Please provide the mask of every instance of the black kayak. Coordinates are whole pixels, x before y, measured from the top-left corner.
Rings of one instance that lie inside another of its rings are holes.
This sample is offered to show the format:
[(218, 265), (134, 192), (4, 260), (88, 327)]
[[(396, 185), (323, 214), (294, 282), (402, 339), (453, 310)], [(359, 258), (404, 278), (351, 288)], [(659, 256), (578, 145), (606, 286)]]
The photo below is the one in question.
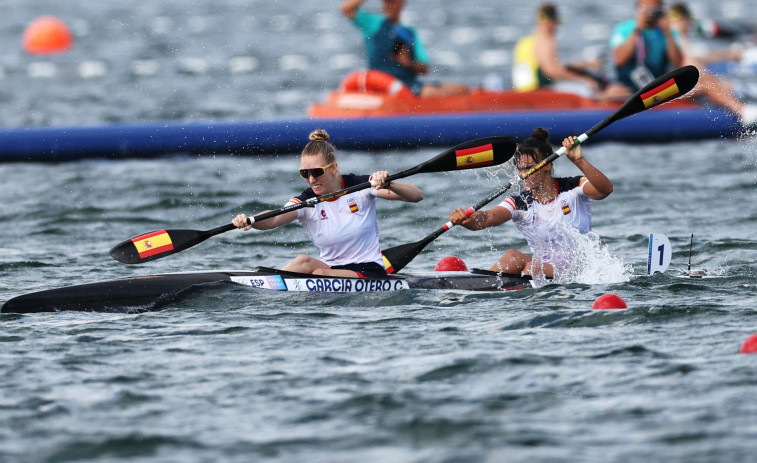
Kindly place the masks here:
[(118, 279), (52, 289), (21, 295), (7, 301), (0, 309), (1, 313), (30, 313), (64, 311), (125, 312), (139, 312), (159, 310), (169, 304), (185, 298), (194, 293), (228, 285), (240, 285), (263, 290), (326, 293), (357, 293), (436, 289), (476, 291), (516, 290), (531, 287), (531, 278), (476, 269), (466, 272), (440, 272), (417, 274), (397, 274), (379, 278), (348, 278), (316, 276), (260, 267), (255, 271), (205, 271), (159, 274)]

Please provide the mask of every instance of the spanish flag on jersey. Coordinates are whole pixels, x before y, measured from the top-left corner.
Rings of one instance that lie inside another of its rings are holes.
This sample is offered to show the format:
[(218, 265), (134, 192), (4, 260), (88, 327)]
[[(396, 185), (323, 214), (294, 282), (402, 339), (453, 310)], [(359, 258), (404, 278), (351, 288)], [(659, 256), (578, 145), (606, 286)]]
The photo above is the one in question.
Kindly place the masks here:
[(494, 164), (494, 153), (492, 143), (475, 147), (456, 151), (456, 161), (458, 170), (479, 167)]
[(175, 249), (170, 236), (166, 230), (159, 230), (143, 235), (131, 239), (136, 248), (140, 258), (144, 258)]
[(641, 95), (642, 101), (646, 109), (663, 103), (677, 97), (681, 94), (679, 89), (674, 79), (669, 79), (669, 80), (657, 87)]

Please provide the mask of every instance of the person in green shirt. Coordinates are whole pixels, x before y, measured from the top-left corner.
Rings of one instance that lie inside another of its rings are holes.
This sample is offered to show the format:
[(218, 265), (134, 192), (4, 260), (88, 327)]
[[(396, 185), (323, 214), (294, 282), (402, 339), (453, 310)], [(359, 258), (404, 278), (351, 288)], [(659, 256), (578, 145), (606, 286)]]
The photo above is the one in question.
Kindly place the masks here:
[(382, 0), (382, 13), (374, 13), (363, 10), (362, 6), (366, 0), (345, 0), (341, 6), (341, 11), (363, 34), (369, 68), (387, 73), (401, 81), (410, 88), (415, 95), (420, 97), (462, 95), (470, 93), (470, 89), (463, 84), (443, 82), (422, 82), (418, 77), (429, 72), (429, 57), (416, 29), (400, 23), (400, 16), (405, 4), (405, 0)]

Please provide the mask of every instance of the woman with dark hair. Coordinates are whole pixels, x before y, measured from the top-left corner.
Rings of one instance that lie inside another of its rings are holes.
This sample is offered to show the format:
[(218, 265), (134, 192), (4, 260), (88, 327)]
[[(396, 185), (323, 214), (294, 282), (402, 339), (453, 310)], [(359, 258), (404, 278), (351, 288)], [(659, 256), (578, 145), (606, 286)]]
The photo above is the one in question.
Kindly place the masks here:
[[(529, 255), (513, 249), (507, 250), (489, 270), (498, 272), (531, 275), (536, 271), (549, 278), (555, 277), (555, 272), (565, 269), (570, 263), (570, 251), (575, 246), (574, 233), (587, 234), (591, 229), (591, 200), (602, 200), (614, 190), (611, 181), (584, 157), (581, 146), (573, 146), (576, 137), (571, 136), (564, 139), (561, 145), (567, 149), (566, 156), (581, 170), (583, 176), (560, 178), (553, 177), (551, 164), (546, 165), (523, 181), (523, 192), (519, 195), (509, 197), (491, 209), (476, 211), (469, 218), (463, 209), (457, 209), (450, 214), (451, 222), (474, 231), (501, 225), (512, 220), (524, 235), (533, 255)], [(538, 128), (532, 132), (532, 137), (519, 145), (514, 158), (515, 165), (519, 172), (526, 172), (553, 153), (548, 140), (549, 135), (546, 129)]]
[(297, 220), (307, 231), (319, 254), (319, 259), (302, 254), (282, 268), (287, 271), (320, 275), (347, 277), (373, 277), (386, 275), (379, 244), (379, 235), (375, 209), (375, 198), (419, 202), (424, 198), (421, 190), (411, 184), (399, 182), (387, 182), (388, 172), (379, 170), (371, 175), (340, 174), (336, 156), (336, 149), (329, 141), (329, 134), (324, 130), (316, 130), (309, 135), (310, 141), (302, 151), (299, 174), (310, 185), (302, 194), (289, 200), (286, 205), (297, 204), (314, 197), (332, 193), (370, 180), (375, 187), (340, 196), (336, 200), (320, 202), (313, 207), (301, 208), (249, 225), (246, 214), (239, 214), (231, 221), (235, 226), (247, 230), (254, 228), (263, 230), (275, 228)]

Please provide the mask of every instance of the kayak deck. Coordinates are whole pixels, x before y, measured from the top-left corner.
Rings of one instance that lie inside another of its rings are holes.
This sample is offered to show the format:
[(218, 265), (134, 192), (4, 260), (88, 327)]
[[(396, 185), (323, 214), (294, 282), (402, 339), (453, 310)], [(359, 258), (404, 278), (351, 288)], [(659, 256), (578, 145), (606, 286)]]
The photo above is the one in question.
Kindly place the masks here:
[(243, 271), (227, 270), (158, 274), (118, 279), (45, 290), (18, 296), (7, 301), (0, 309), (1, 313), (29, 313), (65, 311), (126, 312), (139, 312), (159, 310), (169, 304), (195, 293), (219, 285), (233, 284), (278, 291), (333, 293), (352, 293), (381, 292), (414, 289), (441, 289), (477, 291), (516, 290), (531, 287), (530, 278), (481, 270), (474, 270), (470, 272), (440, 272), (420, 274), (399, 274), (367, 279), (315, 276), (261, 267), (256, 271)]

